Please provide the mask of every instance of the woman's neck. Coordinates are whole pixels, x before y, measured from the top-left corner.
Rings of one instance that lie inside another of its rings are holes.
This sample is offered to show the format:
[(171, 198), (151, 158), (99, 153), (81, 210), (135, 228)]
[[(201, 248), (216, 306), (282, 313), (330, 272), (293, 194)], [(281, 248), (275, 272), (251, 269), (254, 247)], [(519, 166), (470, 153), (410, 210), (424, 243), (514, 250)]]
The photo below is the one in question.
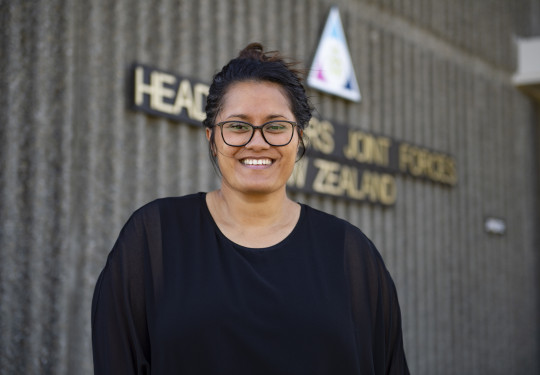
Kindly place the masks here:
[(247, 194), (235, 191), (224, 186), (220, 187), (222, 188), (208, 194), (210, 194), (213, 203), (218, 210), (219, 214), (233, 222), (244, 227), (250, 227), (267, 226), (282, 221), (284, 217), (287, 217), (288, 211), (297, 204), (289, 199), (286, 194), (285, 189), (268, 194)]
[(300, 206), (288, 198), (285, 191), (268, 194), (245, 194), (223, 188), (207, 194), (207, 205), (214, 220), (224, 235), (234, 242), (247, 247), (266, 247), (274, 245), (284, 239), (294, 228), (300, 216)]

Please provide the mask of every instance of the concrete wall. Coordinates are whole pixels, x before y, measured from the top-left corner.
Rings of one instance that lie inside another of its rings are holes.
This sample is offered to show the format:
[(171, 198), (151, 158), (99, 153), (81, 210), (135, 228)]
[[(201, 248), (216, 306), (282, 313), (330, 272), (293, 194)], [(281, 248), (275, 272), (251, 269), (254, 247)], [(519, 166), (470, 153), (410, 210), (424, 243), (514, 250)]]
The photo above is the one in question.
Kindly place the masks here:
[[(534, 134), (538, 119), (532, 101), (510, 85), (514, 66), (513, 36), (538, 31), (538, 0), (400, 0), (328, 1), (302, 0), (186, 1), (75, 0), (19, 1), (0, 0), (0, 351), (1, 374), (91, 374), (90, 302), (96, 278), (123, 223), (135, 208), (157, 197), (214, 189), (218, 182), (207, 156), (207, 147), (201, 129), (130, 110), (130, 64), (139, 62), (208, 82), (214, 72), (248, 42), (256, 40), (310, 64), (330, 6), (338, 4), (364, 100), (358, 104), (310, 90), (320, 116), (453, 155), (457, 162), (458, 184), (450, 187), (397, 175), (398, 195), (395, 206), (386, 207), (295, 193), (294, 198), (346, 218), (362, 228), (378, 245), (396, 282), (402, 307), (406, 351), (413, 374), (531, 374), (540, 372), (540, 349), (538, 271), (537, 147)], [(486, 215), (506, 219), (507, 231), (503, 236), (488, 235), (483, 228)]]

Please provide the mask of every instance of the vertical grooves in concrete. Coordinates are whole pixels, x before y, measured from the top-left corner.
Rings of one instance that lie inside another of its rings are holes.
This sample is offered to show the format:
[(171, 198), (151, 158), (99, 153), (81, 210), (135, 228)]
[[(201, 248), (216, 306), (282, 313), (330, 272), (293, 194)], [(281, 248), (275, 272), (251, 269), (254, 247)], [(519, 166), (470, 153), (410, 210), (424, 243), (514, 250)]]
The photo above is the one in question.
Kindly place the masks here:
[[(252, 0), (218, 1), (93, 1), (52, 0), (38, 5), (30, 1), (0, 2), (0, 88), (0, 123), (0, 368), (2, 373), (91, 374), (90, 307), (94, 284), (120, 229), (132, 211), (153, 198), (211, 190), (219, 183), (210, 165), (203, 129), (131, 110), (131, 63), (140, 62), (205, 82), (249, 41), (260, 41), (310, 65), (330, 4), (302, 0), (293, 2)], [(406, 0), (364, 1), (343, 0), (338, 3), (363, 99), (359, 105), (309, 89), (319, 116), (455, 156), (459, 183), (451, 188), (401, 175), (396, 176), (398, 198), (395, 206), (389, 208), (306, 194), (295, 194), (294, 198), (346, 218), (362, 228), (380, 248), (394, 277), (400, 297), (407, 354), (412, 374), (538, 373), (538, 339), (529, 332), (538, 332), (535, 249), (536, 224), (532, 132), (534, 125), (532, 104), (509, 84), (514, 62), (512, 35), (533, 32), (535, 2)], [(503, 237), (487, 234), (483, 227), (487, 214), (506, 219), (507, 232)]]

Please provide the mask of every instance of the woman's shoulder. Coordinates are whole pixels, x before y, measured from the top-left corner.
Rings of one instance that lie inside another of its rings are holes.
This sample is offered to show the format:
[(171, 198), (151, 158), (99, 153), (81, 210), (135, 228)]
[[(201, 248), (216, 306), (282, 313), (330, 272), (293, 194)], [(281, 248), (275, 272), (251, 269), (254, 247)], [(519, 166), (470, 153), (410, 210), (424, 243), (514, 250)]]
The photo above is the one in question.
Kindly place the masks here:
[(368, 239), (361, 229), (357, 226), (344, 219), (305, 204), (301, 204), (305, 207), (306, 212), (306, 216), (316, 225), (322, 228), (326, 228), (330, 230), (334, 230), (338, 229), (346, 233), (350, 233), (363, 239), (368, 241)]
[(188, 212), (192, 209), (199, 207), (206, 193), (200, 192), (187, 195), (179, 196), (163, 197), (155, 199), (145, 204), (134, 211), (132, 217), (143, 219), (153, 218), (157, 215), (170, 212), (178, 212), (178, 208), (183, 212)]
[(317, 233), (324, 235), (329, 235), (340, 239), (343, 243), (345, 250), (349, 252), (353, 252), (363, 256), (367, 256), (381, 263), (382, 258), (377, 248), (369, 238), (359, 227), (348, 221), (331, 214), (304, 204), (306, 211), (306, 216), (309, 218), (311, 225), (315, 227)]
[(196, 213), (201, 202), (204, 198), (204, 193), (197, 193), (181, 196), (157, 198), (141, 206), (131, 213), (121, 232), (131, 232), (132, 234), (155, 233), (159, 234), (165, 226), (171, 226), (188, 224)]
[(117, 240), (117, 245), (128, 242), (133, 248), (137, 244), (141, 245), (147, 242), (154, 242), (159, 243), (166, 228), (177, 228), (181, 226), (192, 225), (194, 215), (199, 211), (195, 208), (199, 206), (201, 201), (204, 197), (204, 193), (197, 193), (183, 196), (160, 198), (150, 201), (134, 211), (125, 223), (121, 230)]

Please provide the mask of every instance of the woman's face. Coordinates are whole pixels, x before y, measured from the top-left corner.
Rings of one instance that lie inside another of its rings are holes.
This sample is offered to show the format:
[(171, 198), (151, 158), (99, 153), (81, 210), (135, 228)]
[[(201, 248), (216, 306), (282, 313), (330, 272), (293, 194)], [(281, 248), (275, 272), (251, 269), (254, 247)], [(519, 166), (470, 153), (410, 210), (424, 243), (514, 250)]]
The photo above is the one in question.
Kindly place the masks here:
[[(227, 146), (222, 139), (220, 127), (213, 127), (218, 165), (222, 175), (222, 189), (230, 189), (247, 194), (268, 194), (285, 188), (286, 183), (293, 170), (297, 154), (299, 140), (296, 128), (291, 142), (287, 145), (278, 147), (270, 146), (263, 138), (260, 130), (255, 131), (250, 142), (244, 146), (240, 147)], [(270, 82), (262, 82), (249, 81), (235, 83), (229, 88), (224, 98), (222, 108), (217, 117), (216, 123), (233, 120), (239, 120), (258, 126), (273, 120), (282, 120), (295, 121), (295, 117), (291, 111), (289, 101), (278, 85)], [(208, 129), (206, 135), (209, 140), (212, 130)]]

